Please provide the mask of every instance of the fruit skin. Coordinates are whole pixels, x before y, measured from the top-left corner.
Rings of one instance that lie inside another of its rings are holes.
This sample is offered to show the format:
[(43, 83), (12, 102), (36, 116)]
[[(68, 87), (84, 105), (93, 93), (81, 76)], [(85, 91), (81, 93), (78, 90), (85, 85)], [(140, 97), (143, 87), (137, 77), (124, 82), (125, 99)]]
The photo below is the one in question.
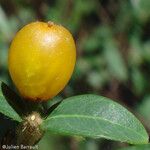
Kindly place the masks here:
[(20, 93), (22, 97), (26, 99), (42, 101), (47, 100), (53, 97), (59, 93), (65, 86), (69, 80), (72, 74), (75, 65), (76, 57), (76, 49), (74, 41), (69, 31), (60, 25), (57, 25), (51, 22), (46, 23), (44, 22), (34, 22), (25, 26), (17, 33), (12, 42), (10, 47), (8, 59), (9, 72), (13, 81)]

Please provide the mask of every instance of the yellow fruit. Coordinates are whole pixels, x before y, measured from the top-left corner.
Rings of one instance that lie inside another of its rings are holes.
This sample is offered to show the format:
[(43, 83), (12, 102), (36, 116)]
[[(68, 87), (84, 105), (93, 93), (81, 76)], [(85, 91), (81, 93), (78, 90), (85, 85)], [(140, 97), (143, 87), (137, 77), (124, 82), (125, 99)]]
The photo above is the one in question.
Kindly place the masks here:
[(69, 80), (72, 74), (74, 67), (76, 59), (76, 50), (74, 41), (69, 31), (60, 25), (57, 25), (51, 22), (46, 23), (44, 22), (34, 22), (25, 26), (17, 33), (12, 42), (10, 47), (8, 60), (9, 70), (12, 79), (17, 88), (22, 96), (27, 99), (33, 100), (37, 100), (41, 101), (50, 99), (59, 93), (65, 86)]

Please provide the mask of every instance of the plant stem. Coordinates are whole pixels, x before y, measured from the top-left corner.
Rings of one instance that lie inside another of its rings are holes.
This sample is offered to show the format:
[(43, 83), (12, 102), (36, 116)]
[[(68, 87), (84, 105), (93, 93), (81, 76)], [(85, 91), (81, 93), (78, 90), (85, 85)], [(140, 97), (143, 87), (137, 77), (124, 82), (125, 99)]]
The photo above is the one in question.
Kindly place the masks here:
[(42, 118), (41, 117), (37, 112), (34, 112), (28, 116), (24, 118), (24, 120), (18, 127), (16, 131), (17, 137), (17, 142), (16, 144), (20, 146), (21, 144), (25, 146), (32, 146), (36, 144), (42, 137), (43, 135), (43, 131), (41, 131), (40, 127), (39, 127), (42, 122)]

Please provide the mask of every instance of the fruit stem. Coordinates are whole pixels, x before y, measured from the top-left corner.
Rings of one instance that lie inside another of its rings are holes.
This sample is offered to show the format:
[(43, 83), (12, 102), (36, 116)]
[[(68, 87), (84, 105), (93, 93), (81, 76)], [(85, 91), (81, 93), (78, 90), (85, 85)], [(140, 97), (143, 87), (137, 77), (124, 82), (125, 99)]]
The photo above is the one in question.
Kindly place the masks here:
[(52, 27), (54, 24), (54, 22), (50, 21), (47, 22), (48, 26), (48, 27)]

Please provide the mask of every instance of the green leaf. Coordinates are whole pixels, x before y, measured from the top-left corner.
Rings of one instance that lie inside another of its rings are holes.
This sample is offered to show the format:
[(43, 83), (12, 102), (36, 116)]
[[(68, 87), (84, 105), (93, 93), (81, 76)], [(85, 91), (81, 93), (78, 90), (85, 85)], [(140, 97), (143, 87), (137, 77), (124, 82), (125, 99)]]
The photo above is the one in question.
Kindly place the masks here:
[(148, 136), (144, 128), (140, 122), (127, 110), (123, 107), (115, 102), (107, 98), (100, 96), (93, 95), (89, 94), (90, 95), (84, 95), (76, 96), (68, 98), (61, 103), (50, 115), (47, 119), (42, 122), (41, 128), (44, 130), (48, 130), (52, 132), (61, 134), (70, 135), (74, 135), (86, 137), (99, 138), (104, 138), (118, 141), (127, 142), (133, 144), (141, 144), (148, 143)]
[(15, 110), (11, 107), (5, 98), (4, 94), (3, 96), (2, 87), (3, 83), (1, 81), (0, 84), (0, 113), (1, 113), (10, 118), (16, 121), (21, 122), (22, 120)]
[(144, 117), (150, 124), (150, 95), (146, 95), (142, 100), (140, 104), (136, 107), (137, 112), (141, 115), (143, 116), (141, 117)]
[(12, 37), (13, 33), (11, 29), (11, 26), (9, 26), (9, 20), (5, 14), (1, 6), (0, 7), (0, 33), (2, 36), (5, 42), (6, 39), (6, 41), (11, 39), (9, 38)]
[(144, 84), (148, 81), (145, 81), (145, 77), (144, 77), (142, 72), (141, 72), (139, 68), (135, 67), (132, 67), (131, 76), (131, 77), (133, 84), (133, 91), (137, 94), (135, 95), (139, 95), (142, 94), (145, 90), (145, 85), (147, 84)]
[(133, 11), (135, 15), (140, 21), (140, 22), (144, 23), (149, 19), (150, 15), (150, 10), (149, 12), (150, 4), (149, 0), (137, 0), (139, 1), (135, 0), (132, 0), (131, 2), (133, 9)]
[(128, 75), (127, 74), (127, 69), (124, 61), (122, 57), (120, 52), (115, 44), (115, 42), (110, 39), (108, 43), (107, 41), (104, 45), (104, 56), (106, 59), (108, 68), (111, 74), (117, 78), (117, 79), (122, 80), (123, 80), (123, 81), (127, 79)]
[(144, 145), (132, 146), (120, 149), (118, 150), (150, 150), (150, 144), (146, 144), (148, 145)]

